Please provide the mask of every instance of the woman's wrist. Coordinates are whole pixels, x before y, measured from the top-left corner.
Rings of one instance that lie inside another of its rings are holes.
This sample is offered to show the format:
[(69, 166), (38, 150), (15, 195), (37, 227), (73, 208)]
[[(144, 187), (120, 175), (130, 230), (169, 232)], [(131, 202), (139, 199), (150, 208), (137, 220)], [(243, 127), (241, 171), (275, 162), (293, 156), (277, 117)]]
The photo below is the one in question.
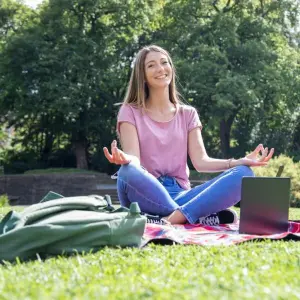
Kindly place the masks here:
[(140, 161), (139, 158), (134, 155), (126, 154), (128, 158), (129, 162), (128, 163), (132, 162), (138, 165), (140, 165)]
[(227, 160), (227, 165), (229, 170), (230, 169), (239, 165), (239, 160), (233, 159), (235, 158), (231, 158)]

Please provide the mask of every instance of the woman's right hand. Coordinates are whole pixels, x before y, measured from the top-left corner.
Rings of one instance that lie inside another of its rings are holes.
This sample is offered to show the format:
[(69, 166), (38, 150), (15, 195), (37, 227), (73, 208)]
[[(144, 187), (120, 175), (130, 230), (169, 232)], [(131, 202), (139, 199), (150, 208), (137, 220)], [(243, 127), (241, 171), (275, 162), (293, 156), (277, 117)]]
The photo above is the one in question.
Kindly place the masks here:
[(127, 164), (131, 162), (131, 157), (127, 154), (122, 151), (123, 150), (118, 149), (116, 140), (114, 140), (111, 145), (111, 154), (110, 154), (108, 149), (105, 146), (103, 149), (105, 157), (107, 158), (110, 163), (115, 163), (113, 164), (120, 165)]

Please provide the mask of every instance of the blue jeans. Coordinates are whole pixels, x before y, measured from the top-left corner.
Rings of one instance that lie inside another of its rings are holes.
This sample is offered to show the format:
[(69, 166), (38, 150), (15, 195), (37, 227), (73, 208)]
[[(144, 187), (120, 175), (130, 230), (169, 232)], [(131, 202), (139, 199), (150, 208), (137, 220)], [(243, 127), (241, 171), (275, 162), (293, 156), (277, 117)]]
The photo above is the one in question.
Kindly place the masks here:
[(204, 217), (230, 207), (240, 201), (241, 197), (241, 189), (242, 177), (247, 176), (254, 176), (253, 172), (248, 166), (239, 166), (228, 170), (201, 185), (196, 186), (189, 190), (182, 189), (173, 177), (163, 176), (156, 178), (140, 166), (131, 163), (126, 165), (122, 165), (118, 172), (117, 186), (119, 199), (122, 206), (129, 207), (131, 202), (138, 202), (142, 212), (163, 216), (167, 216), (176, 210), (180, 210), (190, 224), (194, 224), (200, 217)]

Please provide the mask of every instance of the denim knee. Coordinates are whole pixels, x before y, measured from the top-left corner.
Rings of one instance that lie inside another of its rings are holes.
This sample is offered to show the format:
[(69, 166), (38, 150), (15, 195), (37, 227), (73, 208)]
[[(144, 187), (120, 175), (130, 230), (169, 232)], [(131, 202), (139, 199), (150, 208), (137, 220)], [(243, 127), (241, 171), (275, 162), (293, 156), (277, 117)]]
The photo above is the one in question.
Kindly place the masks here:
[(240, 166), (235, 167), (234, 166), (233, 171), (238, 173), (242, 177), (253, 177), (255, 176), (254, 173), (251, 168), (247, 166), (242, 165)]
[(131, 162), (132, 163), (122, 165), (118, 171), (118, 177), (123, 178), (128, 178), (132, 176), (136, 176), (140, 171), (141, 173), (141, 167), (136, 164)]

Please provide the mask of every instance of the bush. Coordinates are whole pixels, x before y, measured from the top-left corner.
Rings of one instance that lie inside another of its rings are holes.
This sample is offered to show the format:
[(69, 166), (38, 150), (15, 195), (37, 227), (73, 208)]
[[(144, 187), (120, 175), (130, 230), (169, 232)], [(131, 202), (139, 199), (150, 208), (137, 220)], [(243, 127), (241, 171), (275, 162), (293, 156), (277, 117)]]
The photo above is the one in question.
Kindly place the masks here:
[(3, 194), (5, 195), (0, 195), (0, 207), (10, 206), (9, 205), (9, 201), (7, 195)]
[(113, 164), (110, 163), (106, 158), (103, 153), (102, 147), (99, 151), (94, 153), (91, 157), (91, 169), (102, 173), (113, 174), (119, 170), (120, 166)]
[[(3, 150), (0, 154), (0, 165), (4, 165), (4, 174), (22, 174), (29, 170), (37, 169), (58, 168), (76, 168), (76, 158), (69, 147), (65, 149), (60, 149), (51, 153), (47, 159), (43, 161), (40, 157), (40, 154), (36, 153), (32, 150), (26, 150), (19, 151), (15, 149), (9, 149)], [(1, 169), (0, 172), (1, 175)]]
[(291, 201), (290, 203), (292, 207), (300, 207), (300, 162), (293, 162), (293, 159), (284, 155), (280, 155), (280, 156), (273, 158), (266, 167), (252, 168), (256, 176), (268, 176), (272, 177), (277, 175), (276, 174), (280, 165), (284, 165), (284, 170), (281, 177), (291, 177)]
[(33, 152), (20, 152), (14, 149), (8, 149), (2, 152), (1, 160), (2, 159), (3, 160), (4, 172), (6, 174), (20, 174), (32, 168), (40, 168), (42, 167), (38, 165), (36, 158), (36, 154)]
[[(256, 176), (275, 177), (280, 165), (284, 165), (284, 170), (281, 177), (291, 177), (291, 194), (290, 203), (291, 207), (300, 207), (300, 162), (294, 162), (293, 159), (284, 155), (281, 155), (272, 159), (271, 159), (269, 163), (266, 167), (262, 167), (252, 168)], [(194, 179), (206, 181), (211, 179), (220, 174), (221, 173), (199, 173), (195, 170), (191, 170), (191, 174), (190, 179)], [(239, 206), (239, 202), (238, 204), (235, 206)]]

